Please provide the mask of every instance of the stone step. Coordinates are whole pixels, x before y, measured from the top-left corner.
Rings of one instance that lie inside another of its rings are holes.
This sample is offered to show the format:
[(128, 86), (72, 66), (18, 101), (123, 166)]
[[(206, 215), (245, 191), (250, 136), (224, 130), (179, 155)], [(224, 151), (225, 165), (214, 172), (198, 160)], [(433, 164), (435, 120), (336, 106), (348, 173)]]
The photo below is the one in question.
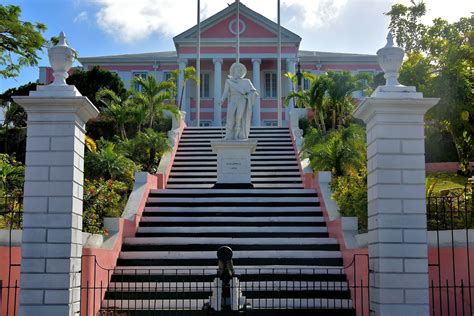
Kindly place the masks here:
[[(173, 170), (170, 174), (170, 178), (195, 177), (210, 177), (214, 178), (217, 177), (217, 172), (202, 172), (196, 171), (192, 172), (180, 171)], [(294, 171), (287, 172), (277, 171), (270, 171), (256, 172), (252, 171), (251, 174), (252, 177), (282, 177), (284, 176), (299, 177), (300, 175), (297, 169)]]
[(318, 203), (320, 198), (314, 197), (280, 197), (276, 196), (264, 197), (213, 197), (211, 202), (208, 196), (203, 196), (197, 195), (193, 197), (180, 197), (176, 198), (160, 197), (149, 197), (146, 203), (170, 203), (174, 202), (179, 203), (184, 203), (201, 204), (204, 202), (210, 202), (217, 204), (220, 204), (221, 202), (234, 203), (240, 203), (246, 205), (253, 203), (267, 203), (265, 202), (279, 203), (279, 202), (288, 204), (293, 202), (301, 204), (302, 203)]
[[(177, 223), (184, 224), (185, 222), (190, 223), (215, 223), (215, 224), (223, 222), (230, 222), (235, 224), (240, 223), (268, 223), (268, 227), (276, 223), (304, 223), (309, 224), (306, 226), (312, 226), (317, 223), (325, 223), (323, 216), (281, 216), (275, 217), (271, 216), (265, 217), (251, 217), (247, 218), (243, 217), (232, 217), (230, 216), (222, 217), (151, 217), (142, 216), (140, 224), (149, 222), (156, 223)], [(229, 226), (235, 226), (234, 224)], [(289, 226), (288, 224), (283, 226)]]
[[(249, 139), (258, 141), (262, 139), (272, 139), (270, 140), (279, 139), (292, 141), (289, 133), (276, 134), (262, 133), (263, 134), (254, 135), (250, 135)], [(204, 139), (217, 140), (221, 140), (223, 139), (221, 135), (217, 133), (213, 134), (206, 134), (192, 135), (183, 134), (180, 139), (187, 140), (200, 140)]]
[[(285, 151), (258, 151), (252, 154), (251, 158), (269, 157), (288, 156), (293, 155), (295, 151), (291, 150), (287, 150)], [(196, 152), (198, 151), (188, 152), (178, 151), (175, 156), (175, 158), (182, 157), (217, 157), (217, 155), (213, 153), (211, 152), (213, 151), (202, 151)]]
[[(265, 166), (293, 166), (297, 167), (296, 157), (291, 158), (293, 159), (281, 161), (283, 160), (277, 160), (254, 160), (250, 163), (252, 168), (256, 167)], [(217, 159), (197, 160), (193, 161), (189, 159), (187, 160), (175, 160), (173, 164), (173, 168), (176, 166), (201, 166), (203, 165), (215, 167), (217, 166)]]
[[(254, 280), (258, 275), (263, 280), (322, 280), (326, 276), (340, 281), (345, 279), (345, 268), (341, 265), (324, 266), (318, 265), (298, 265), (294, 264), (282, 265), (272, 264), (267, 266), (251, 265), (246, 265), (234, 266), (235, 273), (240, 276), (240, 280)], [(176, 265), (168, 266), (136, 266), (131, 265), (127, 266), (116, 266), (112, 278), (117, 281), (130, 280), (135, 280), (141, 276), (140, 279), (148, 280), (145, 277), (153, 276), (172, 277), (175, 281), (179, 278), (184, 279), (188, 276), (199, 276), (197, 277), (209, 276), (214, 277), (218, 269), (217, 265), (199, 266), (191, 266), (185, 267)]]
[(325, 245), (329, 244), (336, 245), (339, 243), (333, 238), (250, 238), (218, 238), (220, 239), (212, 238), (203, 238), (171, 237), (160, 237), (158, 238), (154, 237), (150, 238), (136, 237), (125, 238), (125, 244), (130, 245), (189, 245), (191, 244), (196, 245), (200, 244), (213, 245), (283, 245), (287, 244), (292, 245)]
[(299, 195), (316, 195), (316, 190), (312, 189), (289, 189), (284, 192), (280, 190), (264, 189), (256, 191), (251, 189), (234, 189), (230, 191), (225, 189), (214, 189), (210, 190), (206, 189), (196, 189), (186, 190), (184, 193), (182, 190), (172, 189), (153, 189), (149, 192), (151, 196), (162, 194), (170, 194), (187, 195), (191, 194), (211, 196), (218, 195), (223, 195), (228, 196), (237, 195), (260, 196), (264, 194), (267, 195), (290, 196), (298, 194)]
[[(294, 259), (333, 258), (342, 258), (340, 251), (303, 251), (297, 250), (293, 251), (287, 250), (283, 251), (275, 250), (269, 250), (265, 251), (233, 251), (233, 260), (242, 259), (281, 259), (285, 258)], [(122, 251), (119, 256), (120, 259), (164, 259), (169, 260), (202, 259), (209, 259), (217, 261), (215, 251), (197, 251), (193, 252), (185, 251), (167, 251), (163, 252), (159, 251), (148, 251), (138, 252)]]
[(224, 207), (217, 206), (205, 207), (200, 206), (186, 207), (164, 207), (160, 206), (156, 207), (151, 207), (147, 206), (149, 207), (145, 207), (144, 212), (172, 213), (187, 213), (191, 212), (195, 214), (204, 213), (236, 213), (240, 212), (246, 214), (245, 216), (252, 216), (248, 214), (254, 213), (258, 213), (265, 214), (270, 213), (287, 214), (291, 215), (293, 213), (321, 213), (321, 207), (308, 207), (304, 206), (296, 207), (264, 207), (246, 206)]
[(189, 227), (173, 226), (169, 226), (167, 227), (138, 227), (137, 233), (143, 233), (147, 232), (152, 233), (169, 233), (173, 234), (188, 233), (190, 234), (195, 233), (237, 233), (245, 235), (245, 234), (250, 235), (250, 233), (260, 233), (258, 234), (271, 233), (282, 234), (287, 233), (291, 234), (304, 233), (328, 233), (327, 227), (323, 226), (307, 226), (303, 227), (297, 226), (275, 227), (269, 226), (265, 227), (231, 226), (208, 227), (204, 226)]
[[(268, 166), (264, 165), (258, 166), (254, 166), (251, 168), (251, 172), (258, 172), (271, 171), (294, 172), (299, 172), (298, 166), (295, 164), (290, 166), (280, 165)], [(186, 166), (181, 165), (181, 166), (172, 166), (172, 172), (194, 172), (198, 171), (211, 172), (217, 172), (217, 165), (207, 166)]]
[[(253, 185), (255, 189), (274, 189), (279, 188), (283, 190), (289, 188), (303, 188), (303, 185), (300, 183), (273, 183), (269, 184), (261, 183), (254, 183)], [(214, 187), (214, 183), (204, 183), (198, 184), (194, 183), (186, 184), (178, 184), (168, 183), (166, 187), (170, 189), (201, 189), (206, 188), (210, 189)]]
[[(289, 183), (301, 183), (301, 177), (294, 177), (290, 176), (286, 177), (265, 177), (251, 176), (251, 180), (253, 184), (260, 183), (270, 183), (274, 182)], [(216, 177), (209, 177), (187, 178), (181, 178), (169, 177), (168, 183), (172, 184), (183, 183), (198, 183), (196, 184), (205, 183), (216, 183)]]
[[(200, 140), (202, 141), (194, 141), (190, 142), (180, 141), (178, 150), (191, 150), (208, 149), (212, 149), (210, 141)], [(289, 141), (288, 142), (276, 141), (272, 141), (270, 140), (265, 142), (263, 141), (257, 143), (257, 149), (274, 148), (279, 147), (283, 148), (287, 148), (289, 147), (293, 148), (293, 144)]]
[[(197, 252), (204, 251), (216, 253), (223, 244), (211, 244), (192, 243), (188, 244), (162, 244), (158, 245), (150, 244), (136, 245), (124, 244), (121, 251), (124, 252), (177, 252), (175, 251), (184, 252)], [(339, 251), (340, 249), (338, 244), (231, 244), (233, 251)], [(148, 237), (137, 237), (140, 238), (150, 238)], [(150, 237), (154, 239), (159, 237)]]
[[(296, 155), (291, 155), (285, 154), (280, 156), (274, 155), (267, 156), (263, 155), (252, 155), (251, 157), (252, 165), (254, 161), (264, 161), (271, 164), (273, 161), (288, 160), (292, 161), (296, 161)], [(175, 161), (212, 161), (216, 163), (217, 163), (217, 156), (215, 155), (211, 155), (209, 156), (196, 157), (194, 156), (177, 156), (175, 157)]]
[[(287, 152), (288, 151), (294, 151), (294, 150), (290, 143), (289, 145), (285, 146), (260, 146), (262, 147), (257, 146), (256, 151), (256, 152), (260, 152), (277, 151), (275, 152), (283, 151)], [(201, 147), (187, 147), (179, 146), (182, 147), (177, 150), (177, 153), (188, 153), (203, 152), (207, 153), (212, 152), (212, 148), (211, 146)]]

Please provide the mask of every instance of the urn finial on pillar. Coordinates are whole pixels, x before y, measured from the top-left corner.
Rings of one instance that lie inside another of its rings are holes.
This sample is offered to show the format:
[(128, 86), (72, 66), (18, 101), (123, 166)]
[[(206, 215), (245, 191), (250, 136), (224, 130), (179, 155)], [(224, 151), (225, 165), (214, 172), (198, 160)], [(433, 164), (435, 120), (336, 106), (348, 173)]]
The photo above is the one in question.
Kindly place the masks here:
[(405, 86), (400, 84), (398, 80), (400, 69), (402, 65), (405, 52), (402, 48), (394, 46), (393, 33), (389, 32), (386, 38), (387, 42), (385, 46), (381, 48), (377, 51), (378, 62), (384, 73), (384, 76), (386, 80), (386, 85), (377, 87), (371, 97), (386, 98), (400, 98), (402, 93), (404, 97), (413, 98), (421, 98), (423, 97), (422, 93), (417, 92), (415, 87), (411, 86)]
[(393, 44), (393, 35), (389, 32), (387, 36), (387, 42), (386, 46), (382, 48), (377, 51), (378, 61), (380, 66), (385, 74), (384, 76), (386, 80), (386, 86), (389, 87), (401, 86), (398, 80), (399, 73), (401, 66), (403, 62), (403, 58), (405, 53), (403, 49), (399, 47), (395, 47)]
[(69, 85), (65, 82), (69, 75), (68, 72), (71, 68), (77, 53), (73, 48), (69, 47), (64, 32), (60, 32), (57, 43), (48, 49), (48, 54), (50, 65), (53, 71), (54, 80), (51, 84), (43, 86), (39, 85), (36, 91), (31, 91), (29, 96), (40, 97), (75, 97), (82, 96), (81, 94), (74, 85)]
[(52, 85), (58, 86), (62, 86), (67, 85), (65, 80), (68, 76), (68, 72), (71, 67), (75, 57), (76, 51), (72, 48), (68, 46), (65, 34), (62, 31), (59, 35), (59, 40), (57, 44), (53, 46), (48, 49), (48, 55), (51, 66), (53, 70), (54, 81), (53, 81)]

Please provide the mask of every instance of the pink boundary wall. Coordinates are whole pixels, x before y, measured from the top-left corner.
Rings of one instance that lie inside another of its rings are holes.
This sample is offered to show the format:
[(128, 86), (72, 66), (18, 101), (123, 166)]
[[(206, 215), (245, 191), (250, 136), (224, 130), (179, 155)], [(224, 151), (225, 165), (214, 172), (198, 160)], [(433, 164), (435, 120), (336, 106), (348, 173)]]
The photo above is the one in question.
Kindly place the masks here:
[[(82, 269), (82, 273), (81, 277), (82, 287), (90, 287), (89, 292), (85, 289), (81, 289), (81, 315), (96, 315), (98, 311), (112, 274), (112, 270), (114, 269), (125, 237), (134, 237), (141, 218), (150, 190), (155, 189), (161, 189), (165, 188), (178, 146), (179, 140), (186, 125), (184, 121), (180, 120), (180, 126), (177, 140), (171, 154), (171, 159), (165, 172), (154, 175), (148, 175), (145, 193), (142, 196), (137, 210), (134, 219), (130, 220), (123, 218), (119, 218), (119, 230), (117, 234), (115, 243), (111, 249), (91, 248), (83, 248)], [(14, 296), (14, 289), (10, 290), (9, 315), (7, 313), (7, 304), (8, 290), (4, 288), (0, 294), (0, 316), (10, 316), (14, 310), (18, 311), (19, 301), (19, 290)], [(0, 247), (0, 280), (8, 281), (9, 256), (4, 254), (9, 254), (9, 247)], [(19, 286), (20, 274), (20, 266), (13, 266), (11, 270), (10, 286), (15, 286), (15, 280)], [(21, 264), (21, 247), (12, 247), (12, 264)], [(5, 288), (6, 283), (0, 285)], [(96, 288), (95, 292), (92, 288)]]
[[(9, 251), (9, 247), (2, 246), (4, 247), (0, 247), (0, 267), (0, 280), (2, 280), (0, 287), (15, 287), (15, 283), (19, 286), (20, 275), (21, 251), (21, 247), (12, 247), (11, 250), (12, 254), (11, 259), (12, 264), (10, 278), (10, 282), (8, 285), (9, 264), (10, 260)], [(14, 288), (10, 289), (2, 288), (0, 295), (0, 315), (5, 316), (14, 315), (13, 310), (18, 310), (19, 302), (19, 289), (16, 290), (16, 295)], [(7, 307), (8, 297), (9, 295), (9, 305), (7, 309)]]
[[(459, 169), (459, 163), (457, 162), (441, 162), (439, 163), (426, 163), (426, 172), (457, 172)], [(469, 167), (470, 169), (474, 169), (474, 162), (470, 162)]]

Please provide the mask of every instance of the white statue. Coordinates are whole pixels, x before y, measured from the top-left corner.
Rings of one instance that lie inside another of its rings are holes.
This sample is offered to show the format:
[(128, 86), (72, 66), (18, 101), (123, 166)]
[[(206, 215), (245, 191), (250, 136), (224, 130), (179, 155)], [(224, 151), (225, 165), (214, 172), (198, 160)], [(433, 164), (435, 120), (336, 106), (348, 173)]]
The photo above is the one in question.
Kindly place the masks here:
[(230, 69), (230, 73), (229, 77), (226, 81), (224, 91), (220, 103), (221, 107), (226, 98), (228, 99), (226, 130), (225, 140), (247, 140), (249, 136), (251, 122), (252, 106), (254, 105), (259, 94), (250, 80), (244, 78), (247, 72), (247, 71), (244, 65), (240, 63), (233, 63)]

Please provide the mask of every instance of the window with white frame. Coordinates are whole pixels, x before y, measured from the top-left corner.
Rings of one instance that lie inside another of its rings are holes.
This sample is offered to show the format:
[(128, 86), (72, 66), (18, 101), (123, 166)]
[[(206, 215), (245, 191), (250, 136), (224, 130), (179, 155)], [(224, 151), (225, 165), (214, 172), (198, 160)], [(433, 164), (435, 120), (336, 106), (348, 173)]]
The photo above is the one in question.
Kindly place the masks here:
[(170, 72), (164, 72), (164, 80), (167, 81), (172, 78), (172, 73)]
[(311, 83), (309, 79), (305, 78), (303, 80), (303, 90), (309, 90)]
[[(146, 72), (133, 72), (133, 77), (139, 77), (143, 79), (146, 79), (148, 75), (148, 73)], [(134, 84), (134, 89), (139, 92), (141, 92), (141, 86), (137, 83)]]
[(267, 72), (269, 73), (265, 73), (264, 96), (266, 98), (276, 98), (277, 96), (277, 77), (276, 73), (272, 72)]
[(201, 73), (200, 76), (200, 96), (203, 98), (210, 98), (210, 74), (208, 73)]
[(210, 127), (212, 123), (211, 121), (200, 121), (200, 127)]
[(277, 121), (264, 121), (263, 124), (264, 122), (264, 126), (269, 127), (275, 127), (279, 124), (278, 123)]

